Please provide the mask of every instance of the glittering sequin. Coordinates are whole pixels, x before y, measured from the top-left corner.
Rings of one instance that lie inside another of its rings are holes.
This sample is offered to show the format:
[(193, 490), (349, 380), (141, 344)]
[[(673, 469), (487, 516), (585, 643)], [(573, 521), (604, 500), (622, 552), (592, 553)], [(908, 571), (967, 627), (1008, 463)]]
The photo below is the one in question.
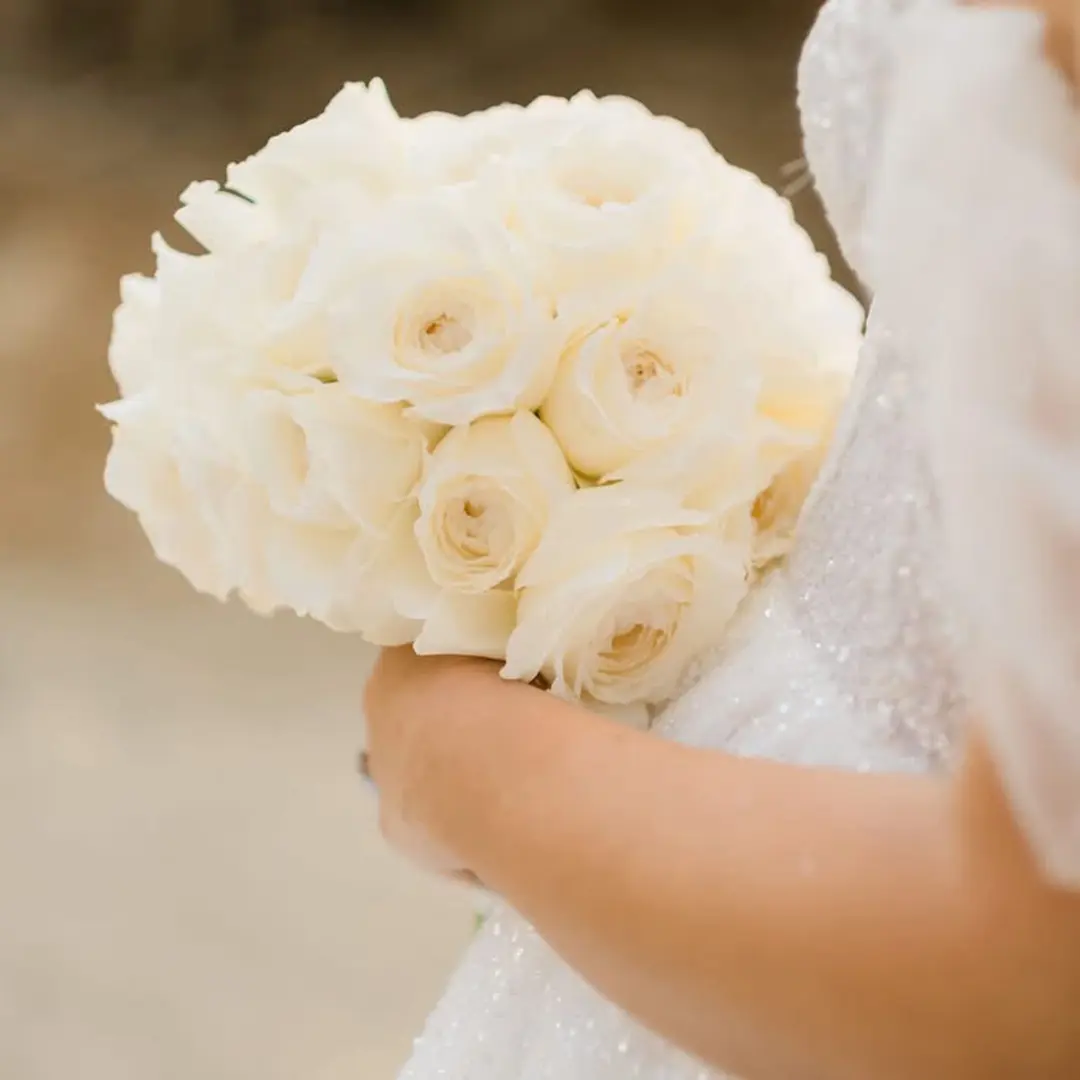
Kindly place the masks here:
[[(915, 369), (896, 353), (888, 328), (887, 297), (875, 304), (855, 388), (829, 459), (804, 512), (793, 557), (752, 595), (719, 653), (703, 664), (686, 693), (662, 716), (657, 729), (665, 737), (740, 754), (865, 771), (934, 769), (947, 761), (962, 700), (951, 662), (954, 647), (937, 576), (940, 545), (933, 483), (925, 464), (918, 418), (922, 389)], [(650, 1033), (589, 987), (515, 913), (498, 907), (478, 936), (417, 1046), (401, 1080), (720, 1080), (718, 1075)], [(882, 98), (886, 92), (888, 26), (903, 0), (833, 0), (824, 8), (800, 66), (800, 96), (808, 157), (836, 229), (856, 265), (866, 183), (871, 171)]]

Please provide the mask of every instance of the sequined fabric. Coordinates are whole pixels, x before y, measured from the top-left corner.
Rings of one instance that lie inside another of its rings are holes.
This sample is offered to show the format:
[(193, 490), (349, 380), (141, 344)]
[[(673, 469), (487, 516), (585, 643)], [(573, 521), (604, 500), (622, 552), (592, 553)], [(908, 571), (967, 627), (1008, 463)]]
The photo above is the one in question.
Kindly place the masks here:
[[(914, 370), (897, 354), (887, 327), (887, 308), (879, 302), (871, 318), (857, 381), (830, 457), (805, 511), (794, 556), (752, 597), (720, 651), (658, 724), (662, 735), (688, 743), (793, 762), (866, 770), (930, 770), (947, 762), (962, 701), (951, 658), (954, 649), (937, 578), (940, 545), (934, 496), (916, 421), (922, 390)], [(513, 911), (497, 910), (474, 943), (418, 1044), (401, 1080), (721, 1080), (716, 1074), (648, 1032), (583, 983)], [(800, 97), (808, 156), (835, 225), (856, 261), (866, 182), (873, 162), (876, 121), (885, 90), (889, 20), (903, 4), (896, 0), (832, 0), (823, 10), (800, 67)]]
[(888, 27), (897, 10), (906, 6), (911, 0), (833, 0), (824, 7), (804, 48), (799, 67), (798, 89), (805, 151), (830, 220), (850, 262), (858, 270), (861, 265), (859, 242), (867, 182), (876, 147), (874, 126), (878, 122), (887, 79)]

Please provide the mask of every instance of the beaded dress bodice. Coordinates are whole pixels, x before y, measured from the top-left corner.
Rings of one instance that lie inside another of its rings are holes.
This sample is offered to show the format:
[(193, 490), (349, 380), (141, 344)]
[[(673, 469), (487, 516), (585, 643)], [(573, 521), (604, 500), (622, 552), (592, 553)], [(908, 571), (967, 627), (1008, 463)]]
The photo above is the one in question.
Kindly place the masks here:
[[(947, 762), (963, 698), (952, 662), (952, 636), (938, 576), (940, 543), (934, 484), (926, 463), (919, 419), (923, 380), (911, 358), (900, 355), (889, 333), (887, 296), (874, 303), (856, 381), (828, 460), (803, 513), (792, 558), (751, 597), (720, 653), (705, 664), (691, 688), (664, 715), (657, 726), (665, 738), (805, 764), (868, 770), (929, 770)], [(717, 1075), (645, 1030), (589, 987), (515, 913), (498, 910), (478, 936), (401, 1078), (407, 1080), (717, 1080)], [(875, 136), (886, 87), (890, 21), (903, 7), (949, 0), (829, 0), (820, 15), (800, 65), (800, 99), (807, 155), (834, 226), (850, 260), (859, 269), (863, 207), (874, 164)]]

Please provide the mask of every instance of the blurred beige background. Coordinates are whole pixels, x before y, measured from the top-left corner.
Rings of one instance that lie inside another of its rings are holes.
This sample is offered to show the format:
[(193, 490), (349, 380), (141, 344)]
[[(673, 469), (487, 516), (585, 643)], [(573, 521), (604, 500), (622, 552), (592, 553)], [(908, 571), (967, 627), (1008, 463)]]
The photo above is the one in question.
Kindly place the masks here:
[[(267, 135), (316, 111), (344, 79), (384, 75), (402, 112), (464, 109), (578, 89), (628, 93), (704, 128), (725, 154), (781, 186), (800, 151), (793, 105), (794, 60), (815, 0), (718, 0), (706, 9), (685, 0), (558, 0), (532, 5), (483, 0), (308, 0), (0, 0), (0, 1078), (17, 1080), (389, 1080), (471, 930), (470, 897), (423, 879), (383, 851), (352, 767), (361, 725), (356, 703), (370, 656), (357, 642), (287, 617), (270, 621), (196, 597), (175, 574), (155, 564), (133, 521), (105, 499), (99, 482), (108, 433), (92, 407), (113, 394), (104, 356), (118, 275), (148, 265), (148, 234), (167, 221), (181, 187), (255, 148)], [(799, 214), (832, 254), (812, 195), (800, 195)]]

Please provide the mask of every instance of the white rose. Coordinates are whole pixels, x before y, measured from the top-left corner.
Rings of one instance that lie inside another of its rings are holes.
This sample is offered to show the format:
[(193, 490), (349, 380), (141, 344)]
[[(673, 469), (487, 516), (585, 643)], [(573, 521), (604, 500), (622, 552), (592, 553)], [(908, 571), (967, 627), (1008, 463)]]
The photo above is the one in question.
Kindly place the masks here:
[(398, 515), (400, 505), (412, 495), (421, 476), (430, 441), (426, 429), (405, 419), (398, 408), (359, 401), (336, 385), (312, 384), (308, 392), (290, 394), (254, 387), (236, 400), (231, 418), (244, 471), (264, 492), (273, 511), (291, 519), (344, 528), (358, 527), (370, 534), (384, 534)]
[(770, 348), (762, 350), (762, 390), (758, 413), (775, 429), (774, 433), (781, 442), (790, 436), (797, 453), (801, 453), (807, 442), (815, 443), (832, 424), (848, 393), (860, 354), (863, 338), (863, 309), (855, 298), (831, 282), (820, 282), (816, 291), (808, 283), (800, 290), (808, 294), (801, 302), (794, 300), (785, 315), (778, 318), (769, 338)]
[(769, 485), (755, 499), (752, 509), (754, 536), (753, 560), (756, 567), (765, 567), (786, 556), (794, 543), (796, 528), (806, 501), (819, 475), (829, 449), (831, 430), (827, 428), (826, 432), (818, 443), (792, 459), (779, 469)]
[(401, 189), (408, 179), (406, 152), (401, 123), (380, 79), (367, 84), (347, 84), (330, 102), (322, 114), (272, 138), (265, 147), (242, 162), (229, 165), (224, 186), (208, 181), (190, 185), (181, 197), (183, 205), (175, 217), (209, 252), (232, 250), (291, 231), (306, 234), (321, 225), (336, 227), (365, 213)]
[(786, 312), (790, 322), (777, 318), (775, 346), (763, 362), (763, 386), (757, 409), (762, 424), (758, 461), (768, 476), (755, 501), (754, 514), (757, 530), (755, 561), (762, 566), (783, 557), (791, 547), (802, 508), (825, 461), (840, 414), (848, 394), (862, 345), (863, 310), (856, 300), (829, 280), (814, 290), (808, 284)]
[(522, 106), (504, 104), (463, 116), (439, 112), (429, 112), (403, 122), (406, 150), (411, 174), (417, 188), (474, 181), (485, 166), (501, 157), (528, 138), (535, 125), (529, 123), (529, 116)]
[(757, 436), (735, 445), (709, 433), (679, 443), (638, 461), (616, 476), (631, 484), (682, 492), (683, 504), (708, 516), (725, 532), (730, 542), (737, 540), (745, 547), (747, 564), (757, 572), (785, 557), (793, 546), (802, 509), (818, 477), (831, 442), (832, 424), (825, 423), (814, 441), (769, 424), (759, 427)]
[(236, 585), (228, 539), (217, 526), (217, 509), (206, 500), (204, 493), (210, 487), (225, 491), (230, 473), (228, 463), (218, 456), (216, 446), (194, 417), (173, 414), (156, 401), (143, 397), (113, 403), (101, 410), (112, 423), (112, 447), (106, 463), (105, 486), (110, 495), (136, 514), (159, 560), (180, 570), (196, 589), (224, 600)]
[(145, 388), (155, 380), (161, 358), (157, 343), (157, 329), (160, 320), (161, 286), (157, 280), (140, 274), (130, 274), (121, 279), (120, 288), (121, 302), (115, 313), (108, 353), (109, 366), (122, 395), (131, 395)]
[(727, 442), (750, 438), (762, 379), (760, 364), (730, 341), (721, 301), (695, 271), (699, 269), (692, 260), (669, 269), (636, 290), (608, 300), (604, 320), (592, 325), (589, 309), (580, 314), (571, 308), (563, 317), (581, 327), (561, 355), (552, 386), (539, 414), (558, 439), (570, 463), (581, 475), (596, 479), (607, 477), (677, 441), (684, 441), (704, 430), (719, 432)]
[[(527, 107), (506, 103), (464, 115), (441, 112), (428, 112), (403, 121), (405, 143), (410, 173), (417, 187), (456, 184), (477, 179), (486, 167), (516, 153), (532, 151), (559, 139), (567, 128), (581, 121), (582, 115), (598, 107), (595, 95), (584, 91), (571, 99), (546, 96), (538, 98)], [(643, 106), (628, 99), (611, 97), (603, 99), (602, 106), (610, 117), (630, 114), (635, 121), (648, 120), (673, 124), (678, 122), (654, 119)]]
[(465, 424), (481, 416), (536, 408), (550, 385), (559, 347), (552, 303), (536, 291), (531, 254), (505, 227), (495, 208), (480, 189), (449, 188), (423, 197), (398, 199), (365, 228), (325, 237), (305, 274), (294, 307), (298, 323), (325, 311), (334, 372), (355, 394), (374, 401), (406, 403), (411, 415), (446, 425)]
[(598, 280), (653, 269), (695, 232), (708, 197), (711, 171), (718, 158), (703, 135), (671, 119), (653, 116), (644, 106), (624, 98), (600, 98), (585, 92), (568, 101), (542, 97), (526, 111), (531, 134), (503, 156), (496, 169), (511, 220), (528, 242), (547, 255), (546, 271), (553, 286), (569, 292)]
[(671, 493), (620, 484), (578, 491), (558, 509), (536, 553), (519, 574), (518, 623), (508, 643), (504, 677), (529, 681), (541, 673), (558, 693), (615, 706), (664, 702), (675, 691), (689, 664), (718, 642), (724, 626), (747, 591), (748, 535), (742, 529), (729, 536), (711, 515), (688, 509)]
[(417, 652), (470, 654), (502, 657), (517, 605), (512, 588), (516, 573), (536, 549), (553, 509), (575, 491), (575, 482), (555, 439), (533, 414), (524, 412), (508, 417), (487, 418), (451, 431), (430, 455), (418, 493), (420, 513), (414, 529), (433, 583), (443, 591), (416, 644)]
[(702, 278), (708, 281), (713, 297), (715, 323), (725, 351), (740, 353), (761, 372), (760, 416), (791, 434), (799, 454), (831, 421), (841, 398), (847, 390), (861, 350), (864, 315), (860, 302), (832, 279), (828, 262), (794, 218), (790, 203), (751, 174), (726, 166), (719, 167), (717, 191), (723, 194), (701, 235), (697, 251)]
[[(541, 415), (555, 433), (574, 467), (586, 476), (625, 479), (690, 492), (704, 481), (713, 486), (719, 470), (723, 505), (757, 497), (779, 472), (822, 440), (849, 387), (862, 339), (862, 311), (857, 301), (831, 280), (827, 264), (792, 218), (790, 206), (753, 176), (718, 165), (729, 213), (716, 211), (698, 238), (634, 291), (634, 282), (618, 285), (605, 300), (600, 289), (566, 308), (562, 317), (578, 328), (562, 358)], [(614, 314), (596, 328), (590, 319), (605, 303)]]
[(298, 274), (290, 251), (270, 245), (241, 251), (207, 255), (192, 255), (172, 249), (159, 235), (152, 241), (158, 265), (154, 279), (135, 274), (122, 279), (121, 304), (115, 315), (108, 360), (122, 393), (132, 394), (153, 386), (179, 393), (232, 380), (302, 391), (313, 378), (333, 380), (325, 332), (317, 320), (298, 321), (291, 318), (288, 304), (294, 296)]
[(509, 417), (487, 418), (451, 431), (432, 452), (417, 492), (420, 510), (416, 533), (434, 583), (441, 587), (473, 595), (509, 583), (537, 546), (553, 508), (575, 490), (574, 478), (554, 437), (532, 413), (521, 412)]
[(357, 630), (379, 645), (410, 642), (420, 627), (416, 613), (426, 573), (411, 529), (416, 512), (413, 495), (429, 445), (429, 434), (392, 408), (352, 400), (340, 387), (314, 384), (302, 395), (238, 385), (192, 396), (143, 394), (104, 408), (115, 429), (106, 471), (106, 486), (112, 496), (137, 513), (159, 557), (179, 569), (197, 588), (222, 598), (235, 590), (254, 609), (267, 612), (283, 606), (341, 629)]
[(174, 214), (175, 220), (200, 244), (209, 252), (225, 252), (239, 250), (251, 245), (272, 240), (282, 228), (279, 211), (268, 202), (260, 204), (250, 197), (214, 180), (193, 181), (180, 195), (181, 206)]

